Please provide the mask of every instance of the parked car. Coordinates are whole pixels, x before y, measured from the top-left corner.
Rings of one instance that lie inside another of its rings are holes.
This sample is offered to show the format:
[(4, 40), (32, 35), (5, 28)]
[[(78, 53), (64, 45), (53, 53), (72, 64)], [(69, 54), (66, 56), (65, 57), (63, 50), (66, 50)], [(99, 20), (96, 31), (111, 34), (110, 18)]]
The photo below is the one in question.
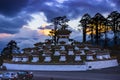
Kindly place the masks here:
[(7, 70), (6, 66), (0, 66), (0, 70)]
[(0, 73), (0, 80), (1, 80), (1, 79), (3, 75), (4, 74)]
[(2, 74), (1, 80), (17, 80), (18, 78), (17, 73), (15, 72), (6, 72)]
[(17, 72), (19, 80), (32, 80), (33, 78), (33, 73), (32, 72), (24, 71), (21, 71)]

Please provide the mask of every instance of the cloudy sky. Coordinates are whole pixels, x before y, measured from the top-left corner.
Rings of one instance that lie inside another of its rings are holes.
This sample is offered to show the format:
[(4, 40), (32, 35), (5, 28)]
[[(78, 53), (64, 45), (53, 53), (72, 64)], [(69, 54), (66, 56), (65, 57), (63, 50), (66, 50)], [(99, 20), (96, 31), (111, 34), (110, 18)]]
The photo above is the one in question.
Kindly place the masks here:
[[(98, 12), (102, 13), (105, 16), (109, 14), (110, 12), (115, 11), (115, 10), (120, 11), (120, 6), (119, 8), (120, 2), (120, 0), (0, 0), (0, 51), (4, 46), (5, 48), (5, 44), (11, 40), (15, 40), (18, 42), (18, 46), (22, 47), (21, 48), (33, 46), (33, 44), (37, 42), (42, 41), (46, 38), (50, 38), (46, 36), (48, 33), (49, 29), (53, 27), (54, 26), (48, 26), (51, 25), (51, 19), (58, 16), (62, 16), (66, 15), (71, 21), (68, 23), (70, 27), (74, 30), (75, 29), (77, 29), (78, 23), (78, 22), (83, 14), (88, 13), (92, 16), (93, 16)], [(73, 34), (72, 32), (72, 37), (80, 36), (83, 35), (79, 32), (75, 30)], [(77, 34), (79, 35), (76, 35)], [(77, 36), (74, 36), (75, 35)], [(80, 38), (81, 40), (81, 37)]]

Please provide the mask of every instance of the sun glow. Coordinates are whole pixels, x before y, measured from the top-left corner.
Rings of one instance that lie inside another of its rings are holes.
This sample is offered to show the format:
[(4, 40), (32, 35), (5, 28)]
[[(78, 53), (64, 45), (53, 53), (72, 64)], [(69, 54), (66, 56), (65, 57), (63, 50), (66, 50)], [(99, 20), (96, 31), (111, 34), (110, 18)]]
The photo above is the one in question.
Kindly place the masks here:
[[(108, 31), (112, 30), (110, 26), (100, 25), (98, 25), (98, 32), (101, 33), (105, 33), (103, 32)], [(89, 26), (93, 26), (91, 27), (87, 27), (86, 29), (86, 33), (89, 34), (96, 34), (96, 27), (93, 23), (93, 25), (87, 25)], [(106, 27), (107, 27), (107, 28), (106, 29)]]
[[(47, 19), (43, 12), (38, 13), (30, 15), (34, 18), (32, 20), (28, 21), (28, 24), (23, 26), (30, 29), (30, 30), (34, 30), (38, 31), (38, 33), (43, 35), (48, 36), (50, 29), (46, 29), (46, 25), (47, 26), (51, 24), (47, 22)], [(41, 28), (41, 29), (40, 30), (40, 28)]]
[(39, 33), (44, 35), (47, 36), (48, 36), (48, 35), (51, 30), (52, 29), (41, 29), (43, 30), (38, 30)]
[(39, 27), (44, 27), (50, 23), (47, 23), (47, 19), (43, 12), (39, 12), (41, 13), (32, 14), (31, 16), (33, 19), (27, 22), (29, 23), (27, 25), (28, 27), (29, 28), (32, 30), (38, 30)]

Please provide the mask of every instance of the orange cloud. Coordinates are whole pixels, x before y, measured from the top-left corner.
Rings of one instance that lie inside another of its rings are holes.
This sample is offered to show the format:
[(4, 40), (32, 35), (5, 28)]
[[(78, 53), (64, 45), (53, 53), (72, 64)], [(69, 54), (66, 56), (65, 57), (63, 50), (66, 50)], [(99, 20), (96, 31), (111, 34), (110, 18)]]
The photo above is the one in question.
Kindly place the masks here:
[(52, 29), (43, 29), (38, 31), (39, 33), (44, 35), (47, 36), (48, 36), (48, 35), (51, 30)]
[(14, 36), (12, 34), (2, 33), (0, 34), (0, 38), (4, 38)]

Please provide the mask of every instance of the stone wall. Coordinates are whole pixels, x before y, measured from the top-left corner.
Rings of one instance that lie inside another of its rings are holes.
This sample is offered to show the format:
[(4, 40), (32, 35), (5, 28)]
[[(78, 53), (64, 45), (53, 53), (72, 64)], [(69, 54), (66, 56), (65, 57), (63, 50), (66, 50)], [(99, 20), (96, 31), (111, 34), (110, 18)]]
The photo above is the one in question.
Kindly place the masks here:
[(111, 60), (96, 61), (92, 61), (86, 62), (85, 63), (88, 68), (88, 70), (97, 69), (106, 68), (111, 67), (118, 66), (118, 64), (117, 59), (113, 59)]
[(37, 65), (23, 64), (16, 64), (4, 63), (4, 64), (7, 68), (9, 70), (34, 70), (47, 71), (86, 71), (87, 69), (86, 65)]
[(89, 61), (84, 63), (86, 64), (82, 65), (66, 65), (68, 64), (62, 65), (45, 65), (39, 64), (41, 65), (35, 64), (14, 64), (10, 63), (12, 64), (8, 63), (4, 63), (4, 64), (7, 68), (9, 70), (34, 70), (49, 71), (83, 71), (95, 69), (98, 69), (111, 67), (118, 66), (118, 63), (116, 59), (112, 59), (114, 60), (110, 60), (98, 61)]

